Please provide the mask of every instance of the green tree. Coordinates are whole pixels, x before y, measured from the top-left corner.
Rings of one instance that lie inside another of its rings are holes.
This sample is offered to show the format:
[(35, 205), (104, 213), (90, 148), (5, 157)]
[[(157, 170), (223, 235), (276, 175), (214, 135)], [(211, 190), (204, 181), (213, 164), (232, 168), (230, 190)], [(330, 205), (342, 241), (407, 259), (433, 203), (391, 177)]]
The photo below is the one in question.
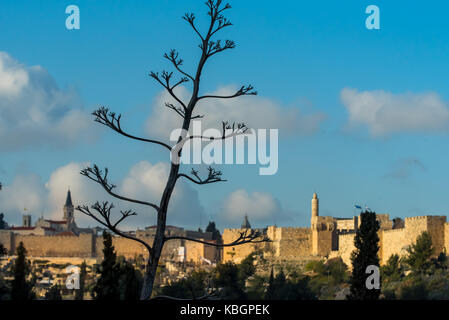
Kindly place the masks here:
[(432, 238), (428, 232), (424, 232), (418, 236), (415, 243), (412, 244), (407, 250), (408, 255), (405, 257), (404, 261), (410, 268), (414, 274), (421, 274), (427, 271), (431, 264), (431, 258), (434, 252), (432, 244)]
[(325, 264), (323, 260), (314, 260), (307, 262), (307, 264), (305, 266), (305, 270), (307, 271), (311, 271), (318, 274), (318, 275), (322, 275), (326, 274), (325, 268)]
[(269, 282), (267, 290), (266, 299), (267, 300), (278, 300), (283, 299), (282, 295), (286, 293), (285, 292), (284, 290), (287, 286), (285, 285), (287, 284), (285, 275), (283, 269), (281, 268), (280, 272), (275, 276), (277, 277), (273, 277), (273, 269), (271, 270)]
[(32, 300), (35, 296), (33, 290), (33, 286), (31, 282), (26, 279), (30, 272), (30, 267), (26, 257), (27, 252), (22, 241), (17, 248), (17, 257), (14, 264), (13, 268), (14, 278), (12, 282), (11, 297), (12, 300), (17, 300), (21, 301)]
[(55, 285), (51, 287), (47, 291), (45, 295), (45, 300), (62, 300), (61, 291), (59, 286), (57, 285)]
[(7, 253), (7, 249), (2, 245), (4, 244), (0, 244), (0, 256), (6, 255)]
[(448, 269), (448, 257), (445, 250), (439, 254), (437, 258), (432, 259), (433, 264), (435, 269), (441, 269), (445, 270)]
[(136, 270), (132, 264), (127, 261), (122, 257), (119, 257), (119, 271), (120, 275), (119, 284), (119, 288), (121, 300), (140, 300), (140, 295), (142, 280), (142, 278), (139, 271)]
[(255, 272), (256, 269), (254, 265), (255, 257), (254, 258), (254, 253), (250, 253), (245, 259), (244, 258), (238, 266), (239, 273), (239, 277), (242, 281), (246, 281), (248, 277), (252, 276)]
[(267, 291), (265, 297), (266, 300), (312, 300), (317, 299), (315, 295), (311, 290), (309, 284), (310, 277), (299, 276), (296, 274), (290, 275), (288, 280), (282, 268), (277, 276), (273, 278), (273, 272), (271, 272), (268, 286)]
[(259, 275), (253, 275), (248, 279), (247, 294), (249, 300), (263, 300), (265, 295), (265, 285), (267, 281), (267, 278)]
[(108, 232), (104, 231), (103, 234), (103, 240), (104, 246), (103, 253), (104, 257), (99, 269), (99, 273), (100, 275), (93, 289), (93, 298), (96, 300), (120, 300), (119, 283), (119, 278), (120, 274), (118, 266), (116, 263), (116, 254), (114, 250), (114, 246), (112, 244), (112, 236)]
[(243, 300), (247, 298), (245, 291), (245, 285), (244, 280), (240, 277), (239, 267), (235, 264), (231, 262), (228, 262), (224, 264), (219, 264), (215, 269), (215, 282), (218, 287), (222, 288), (221, 294), (222, 298), (226, 299), (237, 300)]
[(324, 273), (328, 275), (327, 276), (331, 278), (332, 282), (332, 284), (339, 284), (344, 282), (347, 281), (347, 266), (340, 257), (339, 258), (335, 258), (327, 260), (324, 266)]
[(361, 213), (361, 223), (354, 240), (355, 248), (351, 255), (351, 260), (353, 268), (350, 280), (351, 287), (348, 299), (353, 300), (378, 300), (381, 289), (368, 289), (366, 285), (367, 275), (366, 270), (369, 265), (379, 266), (379, 257), (378, 259), (379, 244), (378, 246), (379, 238), (377, 233), (380, 227), (375, 212), (366, 211)]
[(272, 266), (271, 270), (267, 288), (265, 295), (265, 300), (274, 300), (275, 295), (274, 288), (275, 290), (274, 283), (274, 271)]
[(0, 213), (0, 230), (2, 230), (7, 229), (8, 225), (4, 219), (4, 213)]
[(402, 300), (427, 300), (429, 295), (429, 293), (426, 287), (426, 285), (424, 281), (418, 277), (418, 279), (405, 283), (400, 287), (399, 292), (399, 299)]
[(85, 261), (83, 261), (83, 263), (81, 265), (79, 279), (79, 289), (76, 290), (75, 296), (75, 300), (83, 300), (84, 298), (85, 286), (85, 282), (87, 274), (87, 266)]
[(381, 267), (381, 274), (383, 281), (390, 282), (395, 282), (400, 280), (404, 275), (403, 269), (400, 264), (400, 260), (399, 255), (395, 254), (394, 254), (389, 257), (389, 258), (387, 262), (384, 266)]
[(209, 276), (207, 272), (203, 271), (194, 271), (187, 277), (174, 282), (172, 284), (165, 286), (159, 291), (159, 295), (167, 296), (186, 299), (197, 299), (206, 295), (207, 287), (206, 283)]

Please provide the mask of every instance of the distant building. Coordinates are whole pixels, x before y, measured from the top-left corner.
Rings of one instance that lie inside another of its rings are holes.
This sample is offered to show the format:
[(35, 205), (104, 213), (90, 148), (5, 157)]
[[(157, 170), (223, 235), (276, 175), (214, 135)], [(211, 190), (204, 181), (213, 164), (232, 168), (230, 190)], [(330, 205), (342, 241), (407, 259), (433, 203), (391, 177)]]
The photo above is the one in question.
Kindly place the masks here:
[[(0, 241), (10, 254), (14, 253), (19, 243), (23, 242), (29, 256), (34, 257), (70, 257), (91, 258), (102, 257), (103, 244), (102, 233), (104, 229), (99, 227), (91, 228), (79, 228), (75, 222), (74, 207), (70, 191), (68, 191), (61, 220), (51, 220), (40, 217), (33, 227), (31, 215), (24, 215), (22, 226), (12, 227), (7, 230), (0, 230)], [(184, 262), (198, 264), (215, 263), (219, 261), (219, 251), (215, 245), (217, 241), (212, 239), (212, 232), (193, 231), (174, 226), (166, 226), (166, 236), (180, 237), (166, 242), (161, 257), (161, 261)], [(146, 257), (148, 253), (147, 249), (139, 242), (123, 237), (113, 236), (113, 244), (117, 253), (127, 258)], [(148, 226), (144, 230), (128, 231), (122, 231), (125, 235), (138, 238), (152, 245), (156, 231), (156, 226)], [(198, 241), (189, 241), (183, 238), (190, 238)]]
[(66, 201), (63, 207), (63, 216), (62, 220), (51, 220), (40, 217), (34, 226), (32, 226), (32, 218), (30, 214), (23, 215), (22, 226), (14, 227), (14, 226), (9, 229), (16, 234), (25, 235), (63, 235), (67, 236), (74, 235), (72, 236), (78, 235), (81, 233), (92, 233), (93, 229), (86, 229), (78, 228), (75, 221), (74, 210), (70, 189), (67, 193)]
[[(223, 248), (223, 261), (239, 262), (256, 250), (262, 250), (264, 257), (284, 261), (302, 261), (340, 257), (351, 268), (350, 256), (354, 248), (354, 238), (361, 222), (360, 216), (354, 216), (350, 218), (341, 218), (319, 215), (319, 197), (314, 193), (311, 202), (311, 228), (282, 227), (270, 226), (265, 229), (250, 229), (264, 233), (272, 241), (263, 243), (249, 243), (238, 246)], [(392, 254), (404, 255), (408, 246), (412, 244), (421, 233), (425, 231), (430, 232), (436, 255), (444, 250), (449, 251), (449, 224), (446, 220), (446, 216), (425, 216), (405, 218), (405, 222), (397, 217), (391, 221), (388, 214), (375, 214), (380, 225), (379, 236), (379, 256), (381, 264), (385, 263)], [(251, 228), (247, 215), (240, 229), (225, 229), (223, 233), (223, 243), (229, 243), (235, 241), (247, 228)]]

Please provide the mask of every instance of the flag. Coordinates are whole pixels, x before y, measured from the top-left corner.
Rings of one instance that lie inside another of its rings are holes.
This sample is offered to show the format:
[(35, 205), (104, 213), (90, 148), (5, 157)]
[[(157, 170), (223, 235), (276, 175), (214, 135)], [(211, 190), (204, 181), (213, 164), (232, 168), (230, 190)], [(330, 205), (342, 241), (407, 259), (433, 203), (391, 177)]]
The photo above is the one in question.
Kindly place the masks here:
[(361, 209), (363, 208), (359, 205), (355, 205), (353, 206), (357, 209)]

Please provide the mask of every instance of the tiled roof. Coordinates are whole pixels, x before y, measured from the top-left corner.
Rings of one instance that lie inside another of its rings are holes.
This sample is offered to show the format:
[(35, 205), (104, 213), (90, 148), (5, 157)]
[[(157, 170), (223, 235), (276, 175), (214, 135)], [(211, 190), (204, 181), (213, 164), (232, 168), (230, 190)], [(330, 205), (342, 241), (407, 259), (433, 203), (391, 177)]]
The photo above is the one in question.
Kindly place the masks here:
[(17, 231), (24, 230), (33, 230), (37, 227), (11, 227), (11, 230), (19, 230)]

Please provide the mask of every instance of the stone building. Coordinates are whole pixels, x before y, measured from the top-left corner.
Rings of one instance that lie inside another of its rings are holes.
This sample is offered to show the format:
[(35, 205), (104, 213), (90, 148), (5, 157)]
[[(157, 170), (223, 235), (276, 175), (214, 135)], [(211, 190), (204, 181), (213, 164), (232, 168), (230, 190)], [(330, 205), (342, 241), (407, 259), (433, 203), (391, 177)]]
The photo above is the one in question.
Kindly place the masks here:
[[(70, 191), (68, 191), (66, 201), (63, 207), (62, 220), (50, 220), (40, 217), (33, 227), (31, 215), (24, 215), (22, 226), (12, 227), (7, 230), (0, 230), (0, 241), (10, 254), (14, 253), (19, 243), (23, 242), (29, 257), (66, 257), (97, 258), (102, 257), (103, 241), (96, 228), (79, 228), (75, 221), (74, 208)], [(205, 263), (210, 264), (217, 263), (220, 256), (215, 245), (216, 240), (212, 240), (212, 232), (193, 231), (173, 226), (167, 226), (166, 235), (192, 238), (205, 243), (201, 243), (182, 239), (167, 240), (162, 253), (162, 260), (178, 262), (189, 262), (199, 264)], [(123, 256), (127, 258), (134, 258), (140, 256), (146, 257), (148, 253), (145, 247), (137, 241), (114, 236), (113, 243), (118, 256)], [(152, 245), (155, 234), (156, 226), (150, 226), (143, 229), (128, 233), (143, 240)]]
[(42, 217), (39, 218), (34, 226), (32, 226), (32, 219), (31, 215), (24, 215), (22, 226), (13, 226), (9, 229), (16, 234), (21, 235), (41, 235), (45, 236), (56, 235), (77, 235), (81, 233), (92, 233), (92, 229), (84, 229), (78, 228), (75, 222), (74, 211), (70, 189), (67, 193), (66, 201), (63, 207), (63, 216), (61, 220), (49, 220)]
[[(339, 257), (351, 268), (350, 256), (354, 248), (354, 238), (361, 221), (360, 216), (354, 216), (350, 218), (339, 218), (319, 215), (319, 197), (314, 193), (311, 202), (311, 223), (310, 228), (303, 228), (270, 226), (260, 231), (267, 235), (271, 242), (259, 244), (245, 244), (241, 246), (223, 248), (223, 261), (230, 261), (239, 262), (252, 252), (256, 250), (262, 250), (265, 257), (288, 261), (323, 259)], [(444, 250), (449, 251), (449, 224), (446, 220), (446, 216), (426, 216), (405, 218), (405, 222), (398, 218), (390, 220), (389, 214), (376, 214), (380, 225), (379, 236), (379, 256), (381, 264), (385, 263), (392, 254), (404, 255), (406, 248), (411, 245), (422, 232), (427, 231), (431, 235), (436, 255)], [(223, 242), (228, 243), (236, 240), (240, 233), (244, 230), (243, 226), (239, 229), (225, 229), (223, 233)], [(246, 216), (244, 224), (249, 224)]]
[[(339, 218), (327, 216), (320, 216), (318, 195), (314, 193), (311, 202), (311, 227), (303, 228), (270, 226), (266, 228), (256, 229), (252, 227), (246, 214), (241, 228), (235, 229), (224, 229), (221, 241), (226, 244), (235, 241), (242, 232), (255, 231), (267, 235), (271, 242), (257, 243), (249, 243), (239, 246), (225, 247), (220, 251), (215, 245), (217, 240), (213, 240), (211, 232), (193, 231), (174, 226), (167, 226), (166, 235), (180, 237), (166, 242), (162, 255), (162, 261), (181, 262), (190, 262), (198, 264), (233, 261), (237, 263), (256, 250), (260, 250), (267, 259), (274, 259), (281, 263), (287, 261), (298, 262), (339, 257), (351, 268), (350, 256), (354, 248), (354, 237), (361, 223), (360, 216), (354, 216), (350, 218)], [(76, 225), (71, 195), (69, 190), (64, 206), (62, 220), (48, 220), (41, 217), (33, 227), (31, 215), (24, 215), (22, 226), (0, 231), (0, 242), (12, 254), (18, 245), (22, 241), (31, 257), (68, 257), (97, 258), (102, 256), (103, 242), (96, 229), (83, 229)], [(390, 220), (389, 214), (376, 214), (380, 225), (379, 236), (380, 242), (379, 259), (383, 265), (392, 254), (403, 255), (409, 245), (411, 245), (422, 232), (427, 231), (431, 235), (436, 254), (444, 250), (449, 251), (449, 224), (446, 220), (446, 216), (424, 216)], [(146, 257), (148, 253), (144, 246), (138, 242), (120, 237), (113, 237), (113, 244), (118, 254), (130, 258), (142, 255)], [(143, 229), (131, 232), (129, 234), (152, 244), (157, 226), (150, 226)], [(189, 241), (184, 238), (191, 238), (198, 241)]]

